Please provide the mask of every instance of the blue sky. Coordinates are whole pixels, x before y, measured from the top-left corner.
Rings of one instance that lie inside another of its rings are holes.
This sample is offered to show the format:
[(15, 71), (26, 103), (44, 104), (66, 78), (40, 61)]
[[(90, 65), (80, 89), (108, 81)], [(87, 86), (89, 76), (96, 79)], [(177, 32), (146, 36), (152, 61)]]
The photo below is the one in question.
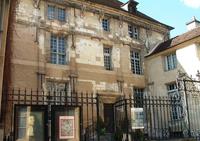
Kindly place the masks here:
[[(175, 28), (175, 29), (171, 31), (171, 37), (173, 37), (175, 36), (183, 33), (186, 32), (186, 23), (192, 20), (193, 15), (194, 17), (195, 15), (196, 19), (200, 20), (200, 0), (136, 0), (138, 3), (139, 1), (138, 10), (153, 18), (160, 21), (161, 22), (171, 26)], [(125, 2), (129, 1), (127, 0), (121, 0), (119, 1)]]

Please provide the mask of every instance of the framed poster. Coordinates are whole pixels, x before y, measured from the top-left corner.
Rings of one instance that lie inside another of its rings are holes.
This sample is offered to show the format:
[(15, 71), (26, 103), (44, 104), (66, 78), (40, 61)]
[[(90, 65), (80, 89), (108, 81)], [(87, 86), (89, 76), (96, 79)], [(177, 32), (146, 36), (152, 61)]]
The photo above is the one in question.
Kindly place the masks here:
[(144, 127), (144, 112), (143, 108), (131, 108), (131, 119), (132, 129), (143, 129)]
[(75, 125), (74, 116), (60, 116), (59, 119), (59, 139), (73, 139), (75, 136), (75, 127), (74, 129)]

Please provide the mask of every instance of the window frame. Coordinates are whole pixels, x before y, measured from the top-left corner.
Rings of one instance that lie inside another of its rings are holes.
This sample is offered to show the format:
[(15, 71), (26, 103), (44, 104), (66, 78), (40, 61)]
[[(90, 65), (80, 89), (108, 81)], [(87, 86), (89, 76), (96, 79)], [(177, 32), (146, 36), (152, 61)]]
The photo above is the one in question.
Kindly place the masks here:
[(102, 20), (102, 24), (101, 22), (103, 30), (107, 32), (111, 31), (110, 30), (110, 19), (106, 18), (103, 18)]
[(145, 90), (144, 88), (135, 87), (133, 88), (133, 92), (134, 106), (136, 108), (143, 108), (144, 104), (143, 102), (144, 98)]
[[(104, 68), (107, 70), (111, 70), (109, 71), (113, 70), (112, 61), (112, 47), (104, 46), (103, 49), (104, 63)], [(106, 52), (107, 49), (108, 52)], [(110, 64), (107, 64), (108, 63)]]
[(176, 99), (175, 94), (178, 94), (179, 96), (177, 84), (176, 82), (170, 82), (172, 83), (168, 83), (166, 84), (167, 92), (167, 93), (171, 100), (171, 104), (172, 108), (171, 106), (172, 110), (171, 108), (172, 118), (174, 120), (178, 120), (182, 118), (183, 109), (181, 108), (183, 108), (179, 103), (177, 106), (176, 101), (179, 99)]
[(138, 41), (139, 37), (139, 28), (137, 26), (130, 24), (128, 24), (128, 33), (129, 37), (133, 39), (137, 39)]
[[(130, 56), (131, 70), (133, 74), (142, 75), (143, 75), (142, 64), (141, 56), (141, 52), (133, 49), (131, 49), (130, 52)], [(138, 53), (138, 55), (135, 54)], [(139, 57), (136, 57), (137, 56)]]
[[(60, 22), (66, 22), (67, 16), (66, 12), (66, 8), (64, 7), (59, 6), (51, 4), (48, 4), (47, 7), (47, 17), (49, 21), (53, 20), (51, 21), (56, 20)], [(51, 7), (53, 9), (53, 13), (52, 11), (51, 16), (50, 13), (49, 8)], [(62, 11), (64, 13), (58, 13)]]
[[(52, 34), (50, 36), (50, 63), (53, 64), (62, 65), (66, 65), (68, 63), (67, 60), (67, 52), (66, 54), (67, 46), (67, 40), (64, 35), (60, 35)], [(61, 43), (63, 45), (61, 49), (60, 47)], [(63, 42), (62, 43), (60, 42), (61, 40), (61, 37)], [(64, 60), (60, 60), (61, 58)], [(63, 58), (61, 57), (65, 57)], [(57, 42), (54, 42), (55, 41)], [(54, 59), (56, 60), (53, 60)]]
[(177, 68), (177, 59), (175, 51), (174, 53), (170, 53), (170, 54), (164, 56), (165, 67), (165, 71), (169, 71), (174, 70)]

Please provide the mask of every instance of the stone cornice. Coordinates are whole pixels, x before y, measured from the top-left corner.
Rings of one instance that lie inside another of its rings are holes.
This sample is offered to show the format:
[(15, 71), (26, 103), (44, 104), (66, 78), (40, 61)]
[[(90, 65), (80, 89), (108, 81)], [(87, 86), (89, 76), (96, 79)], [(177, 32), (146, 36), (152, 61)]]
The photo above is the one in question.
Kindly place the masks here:
[(130, 14), (127, 12), (117, 9), (102, 5), (94, 3), (83, 1), (77, 0), (73, 0), (67, 1), (69, 0), (63, 0), (63, 2), (54, 2), (51, 0), (45, 0), (45, 1), (57, 4), (64, 6), (69, 7), (80, 9), (82, 9), (83, 4), (85, 7), (85, 11), (90, 12), (92, 12), (98, 14), (104, 13), (104, 15), (109, 16), (115, 19), (125, 21), (123, 22), (131, 23), (140, 27), (150, 30), (156, 31), (156, 32), (164, 34), (169, 31), (164, 25), (148, 20), (144, 18), (142, 18), (138, 16)]

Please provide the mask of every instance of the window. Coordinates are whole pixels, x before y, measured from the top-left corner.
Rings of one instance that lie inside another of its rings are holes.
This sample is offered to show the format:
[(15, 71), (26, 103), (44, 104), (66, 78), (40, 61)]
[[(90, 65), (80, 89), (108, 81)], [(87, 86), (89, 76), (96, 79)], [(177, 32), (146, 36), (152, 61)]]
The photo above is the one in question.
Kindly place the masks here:
[(141, 62), (140, 53), (136, 51), (131, 50), (130, 53), (131, 65), (131, 69), (134, 74), (138, 74), (141, 75), (142, 73)]
[(165, 63), (166, 69), (167, 71), (175, 69), (177, 66), (177, 61), (176, 54), (174, 53), (172, 54), (171, 54), (165, 57)]
[(169, 95), (173, 94), (173, 93), (177, 92), (177, 87), (176, 83), (170, 83), (172, 84), (167, 84), (167, 90)]
[(138, 28), (131, 25), (128, 25), (128, 29), (129, 37), (136, 39), (138, 39)]
[(15, 140), (30, 140), (41, 141), (45, 141), (46, 129), (47, 131), (45, 124), (47, 124), (47, 122), (45, 116), (47, 116), (47, 111), (46, 107), (38, 106), (16, 106), (16, 120), (15, 129), (16, 133), (15, 136)]
[(102, 26), (104, 31), (109, 31), (110, 29), (110, 24), (108, 19), (102, 19)]
[(183, 109), (180, 99), (180, 94), (178, 92), (176, 83), (169, 83), (171, 84), (167, 84), (167, 89), (169, 97), (173, 100), (171, 102), (172, 108), (171, 106), (172, 110), (171, 111), (172, 115), (172, 119), (175, 120), (180, 119), (182, 117)]
[(134, 88), (134, 97), (133, 95), (134, 99), (134, 107), (141, 108), (143, 107), (143, 103), (144, 89), (138, 88)]
[(50, 42), (51, 50), (51, 63), (56, 64), (62, 64), (62, 65), (66, 64), (66, 47), (65, 38), (62, 36), (51, 35), (51, 44)]
[(104, 66), (106, 70), (112, 70), (111, 61), (111, 53), (112, 49), (109, 47), (104, 47), (104, 51), (103, 49), (104, 53)]
[(65, 13), (65, 9), (60, 8), (50, 5), (48, 5), (48, 19), (50, 20), (54, 20), (55, 19), (61, 21), (65, 21), (66, 17)]

